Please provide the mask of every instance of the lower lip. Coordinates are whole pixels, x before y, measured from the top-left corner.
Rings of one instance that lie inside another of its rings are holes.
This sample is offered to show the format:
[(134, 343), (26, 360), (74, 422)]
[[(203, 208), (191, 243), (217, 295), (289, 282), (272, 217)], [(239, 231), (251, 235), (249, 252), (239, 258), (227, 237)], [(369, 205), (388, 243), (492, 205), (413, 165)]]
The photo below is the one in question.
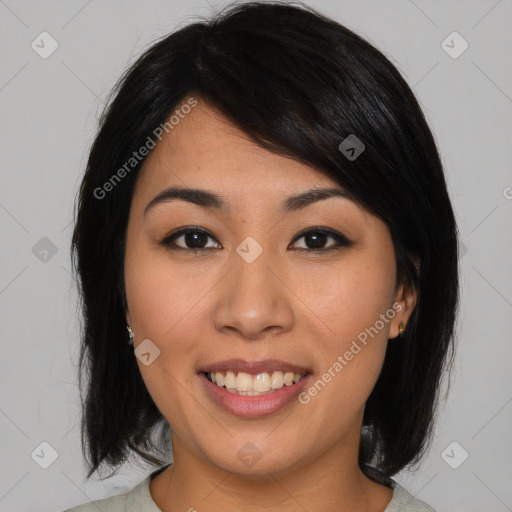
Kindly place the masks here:
[(218, 405), (228, 412), (234, 415), (246, 418), (258, 418), (270, 415), (282, 409), (295, 400), (310, 378), (311, 374), (307, 374), (302, 380), (291, 386), (286, 386), (265, 395), (255, 396), (240, 395), (229, 392), (224, 387), (220, 387), (208, 380), (205, 374), (201, 372), (199, 377), (204, 386), (209, 397)]

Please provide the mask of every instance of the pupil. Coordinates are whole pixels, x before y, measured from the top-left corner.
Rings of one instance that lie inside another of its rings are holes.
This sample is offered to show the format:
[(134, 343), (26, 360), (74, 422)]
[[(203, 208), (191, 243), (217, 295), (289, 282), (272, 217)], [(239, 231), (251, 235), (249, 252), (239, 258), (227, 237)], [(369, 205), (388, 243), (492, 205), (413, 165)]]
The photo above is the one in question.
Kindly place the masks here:
[[(185, 241), (187, 245), (191, 245), (195, 248), (201, 248), (205, 245), (206, 239), (205, 235), (201, 233), (194, 232), (190, 232), (185, 234)], [(203, 243), (196, 244), (198, 237), (203, 237)]]
[(316, 233), (314, 234), (310, 234), (306, 236), (309, 237), (309, 240), (313, 240), (313, 244), (308, 244), (313, 246), (313, 248), (323, 247), (327, 235), (322, 233)]

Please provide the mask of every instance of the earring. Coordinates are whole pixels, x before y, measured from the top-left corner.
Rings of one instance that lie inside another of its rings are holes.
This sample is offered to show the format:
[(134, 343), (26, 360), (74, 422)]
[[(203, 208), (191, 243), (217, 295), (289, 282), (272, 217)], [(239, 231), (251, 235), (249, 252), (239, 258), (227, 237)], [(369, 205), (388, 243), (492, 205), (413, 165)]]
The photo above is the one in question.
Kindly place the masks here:
[(129, 334), (129, 339), (128, 343), (129, 345), (133, 345), (134, 334), (133, 331), (129, 325), (127, 325), (127, 329)]
[(399, 325), (399, 336), (402, 337), (405, 330), (405, 326), (403, 321), (401, 321)]

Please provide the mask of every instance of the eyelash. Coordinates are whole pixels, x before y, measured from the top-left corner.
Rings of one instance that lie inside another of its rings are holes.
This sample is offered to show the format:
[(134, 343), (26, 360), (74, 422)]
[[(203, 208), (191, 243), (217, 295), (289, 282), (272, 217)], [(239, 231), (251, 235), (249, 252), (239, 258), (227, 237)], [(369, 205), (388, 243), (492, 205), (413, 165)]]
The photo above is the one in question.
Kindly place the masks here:
[[(349, 247), (354, 244), (344, 235), (333, 230), (318, 226), (308, 228), (300, 232), (291, 243), (295, 245), (299, 239), (312, 234), (317, 234), (326, 235), (336, 241), (336, 244), (330, 247), (321, 249), (299, 248), (295, 250), (312, 252), (318, 254), (324, 253), (344, 247)], [(196, 253), (205, 251), (213, 248), (209, 247), (205, 248), (184, 248), (175, 245), (175, 240), (184, 235), (190, 233), (200, 233), (214, 239), (212, 235), (203, 229), (197, 226), (187, 226), (179, 229), (164, 238), (159, 244), (171, 250), (175, 250), (187, 252), (192, 252)]]

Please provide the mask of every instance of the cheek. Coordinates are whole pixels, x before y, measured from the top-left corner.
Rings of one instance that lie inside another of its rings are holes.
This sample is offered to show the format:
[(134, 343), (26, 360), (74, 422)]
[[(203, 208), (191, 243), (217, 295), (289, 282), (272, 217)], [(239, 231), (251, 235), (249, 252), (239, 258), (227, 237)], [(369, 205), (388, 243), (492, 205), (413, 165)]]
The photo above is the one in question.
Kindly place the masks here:
[[(342, 265), (338, 265), (325, 269), (316, 270), (315, 273), (302, 273), (301, 278), (296, 284), (297, 296), (305, 298), (304, 302), (317, 318), (319, 329), (325, 332), (325, 343), (340, 348), (343, 343), (355, 338), (367, 328), (371, 327), (392, 305), (395, 281), (395, 267), (392, 260), (372, 256), (363, 258), (356, 254), (353, 258), (345, 260)], [(379, 328), (387, 339), (389, 323), (382, 326), (379, 321)]]
[(134, 325), (140, 336), (162, 341), (187, 324), (186, 317), (198, 310), (195, 306), (209, 289), (206, 277), (171, 263), (163, 251), (146, 250), (128, 250), (125, 265), (125, 277), (127, 298)]
[[(211, 287), (205, 280), (206, 276), (196, 275), (196, 279), (172, 265), (163, 255), (148, 251), (144, 251), (128, 251), (125, 266), (126, 291), (135, 334), (135, 349), (145, 338), (150, 340), (160, 349), (160, 355), (149, 365), (145, 365), (137, 358), (140, 372), (149, 393), (164, 417), (178, 425), (185, 417), (192, 421), (197, 413), (186, 404), (190, 404), (190, 391), (194, 384), (194, 376), (188, 364), (198, 352), (198, 325), (203, 325), (208, 317), (201, 299)], [(197, 416), (197, 421), (204, 422), (204, 417)]]
[[(308, 298), (308, 307), (315, 313), (317, 330), (315, 354), (318, 363), (317, 374), (320, 381), (311, 392), (312, 405), (318, 415), (325, 404), (331, 404), (330, 411), (339, 421), (344, 422), (359, 410), (367, 399), (373, 388), (380, 372), (386, 352), (390, 322), (395, 315), (392, 305), (394, 296), (395, 272), (393, 253), (386, 259), (377, 254), (366, 254), (364, 258), (357, 253), (354, 258), (346, 258), (342, 267), (307, 275), (301, 282), (300, 290), (297, 294)], [(315, 401), (316, 394), (324, 396), (321, 400)]]
[(198, 330), (208, 322), (208, 313), (205, 309), (206, 301), (202, 300), (211, 288), (206, 275), (196, 274), (194, 279), (190, 274), (190, 269), (186, 270), (170, 264), (164, 253), (145, 250), (126, 254), (130, 256), (126, 259), (125, 268), (126, 291), (135, 334), (135, 348), (143, 339), (149, 339), (161, 350), (158, 358), (148, 367), (137, 361), (143, 378), (150, 393), (159, 407), (169, 407), (173, 410), (179, 409), (181, 401), (177, 399), (194, 377), (189, 366), (182, 363), (192, 361), (199, 349)]

